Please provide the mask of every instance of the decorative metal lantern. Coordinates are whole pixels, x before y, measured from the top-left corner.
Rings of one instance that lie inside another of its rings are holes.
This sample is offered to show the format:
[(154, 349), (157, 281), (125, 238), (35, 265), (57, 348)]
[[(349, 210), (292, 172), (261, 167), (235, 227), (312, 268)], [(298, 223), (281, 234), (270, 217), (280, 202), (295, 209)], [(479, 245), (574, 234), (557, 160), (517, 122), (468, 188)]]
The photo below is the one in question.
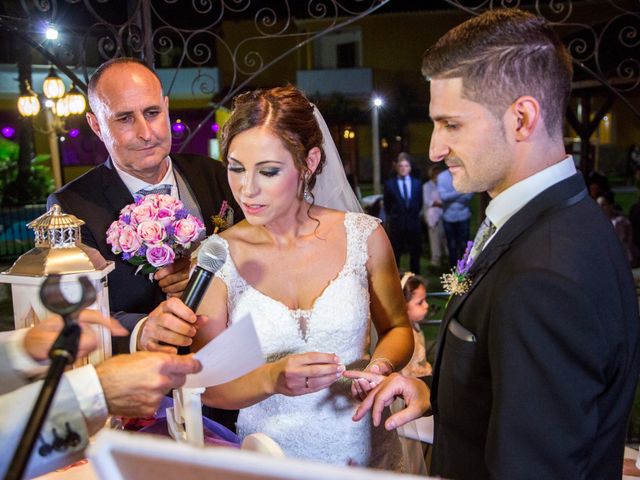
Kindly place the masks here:
[(81, 114), (85, 112), (86, 106), (86, 102), (85, 98), (77, 89), (75, 85), (72, 85), (72, 87), (66, 96), (68, 98), (68, 102), (70, 114)]
[(57, 99), (63, 97), (65, 93), (65, 87), (64, 83), (60, 77), (55, 73), (53, 66), (51, 66), (48, 75), (45, 79), (43, 85), (43, 89), (45, 96), (49, 99)]
[[(24, 328), (38, 323), (50, 313), (40, 302), (39, 289), (46, 276), (50, 274), (61, 274), (61, 292), (71, 300), (80, 299), (81, 292), (77, 277), (86, 276), (91, 280), (96, 292), (96, 302), (88, 308), (100, 311), (104, 316), (109, 316), (109, 308), (107, 274), (114, 269), (114, 262), (106, 261), (98, 251), (81, 243), (80, 227), (85, 222), (72, 215), (62, 213), (59, 205), (53, 205), (49, 211), (26, 225), (35, 232), (35, 247), (21, 256), (16, 261), (7, 271), (0, 273), (0, 283), (11, 283), (15, 328)], [(111, 339), (110, 332), (102, 326), (94, 326), (98, 339), (98, 349), (89, 355), (88, 359), (81, 359), (80, 364), (88, 362), (98, 363), (111, 355)]]

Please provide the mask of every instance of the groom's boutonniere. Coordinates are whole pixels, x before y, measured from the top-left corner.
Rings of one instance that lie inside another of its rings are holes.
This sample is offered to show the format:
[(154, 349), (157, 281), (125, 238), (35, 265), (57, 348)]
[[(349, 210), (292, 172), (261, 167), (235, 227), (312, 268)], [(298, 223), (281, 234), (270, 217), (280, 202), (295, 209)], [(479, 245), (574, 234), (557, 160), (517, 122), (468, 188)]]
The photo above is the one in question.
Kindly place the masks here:
[(474, 243), (470, 240), (468, 243), (462, 259), (458, 260), (456, 267), (451, 272), (442, 275), (441, 279), (444, 290), (450, 295), (449, 301), (453, 295), (462, 295), (468, 292), (472, 284), (471, 278), (469, 278), (468, 273), (473, 263), (473, 258), (470, 258), (470, 253)]

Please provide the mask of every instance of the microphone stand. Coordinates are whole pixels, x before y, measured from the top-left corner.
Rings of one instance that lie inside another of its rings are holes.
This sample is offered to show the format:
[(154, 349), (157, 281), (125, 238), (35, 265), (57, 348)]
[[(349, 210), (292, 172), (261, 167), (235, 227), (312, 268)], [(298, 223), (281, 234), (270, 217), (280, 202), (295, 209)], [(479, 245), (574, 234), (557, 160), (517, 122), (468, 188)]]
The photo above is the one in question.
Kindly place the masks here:
[(81, 327), (76, 321), (78, 311), (94, 303), (96, 295), (95, 289), (88, 278), (83, 276), (79, 278), (82, 289), (82, 296), (80, 301), (76, 303), (70, 303), (64, 297), (60, 289), (60, 275), (48, 275), (41, 288), (40, 293), (41, 300), (47, 309), (62, 316), (64, 320), (65, 325), (50, 350), (49, 355), (51, 363), (28, 422), (18, 445), (7, 473), (6, 480), (21, 480), (24, 474), (34, 446), (47, 415), (66, 366), (74, 362), (77, 354), (81, 332)]

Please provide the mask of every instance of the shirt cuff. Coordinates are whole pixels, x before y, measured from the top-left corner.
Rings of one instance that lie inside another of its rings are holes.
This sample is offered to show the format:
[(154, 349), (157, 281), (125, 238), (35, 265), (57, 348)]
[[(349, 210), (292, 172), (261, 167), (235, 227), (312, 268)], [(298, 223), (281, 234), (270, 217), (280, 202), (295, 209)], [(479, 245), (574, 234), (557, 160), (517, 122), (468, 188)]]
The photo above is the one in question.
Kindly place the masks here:
[(90, 435), (99, 430), (104, 424), (108, 414), (108, 409), (103, 390), (96, 371), (92, 364), (70, 370), (65, 375), (74, 393), (86, 422)]
[(25, 342), (25, 338), (29, 328), (25, 328), (13, 331), (4, 336), (7, 355), (9, 359), (11, 369), (17, 374), (27, 379), (30, 379), (44, 375), (48, 369), (49, 360), (39, 362), (33, 359), (27, 352), (24, 346)]
[(140, 320), (138, 322), (135, 326), (130, 336), (130, 342), (129, 349), (130, 353), (134, 353), (138, 351), (137, 348), (138, 338), (145, 323), (148, 318), (147, 315)]

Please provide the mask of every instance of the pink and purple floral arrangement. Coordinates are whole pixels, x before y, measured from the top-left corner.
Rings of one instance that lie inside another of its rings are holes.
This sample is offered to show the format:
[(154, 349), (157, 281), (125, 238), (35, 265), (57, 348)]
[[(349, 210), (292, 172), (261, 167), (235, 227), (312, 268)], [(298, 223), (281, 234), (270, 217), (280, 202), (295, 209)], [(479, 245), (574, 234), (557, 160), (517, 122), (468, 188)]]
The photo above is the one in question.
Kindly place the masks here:
[(170, 264), (178, 257), (187, 255), (192, 243), (197, 240), (204, 229), (202, 221), (188, 212), (184, 207), (181, 201), (169, 195), (159, 194), (153, 194), (144, 196), (135, 196), (136, 202), (123, 207), (118, 219), (112, 223), (107, 231), (107, 243), (111, 245), (111, 249), (114, 254), (122, 254), (122, 259), (138, 267), (136, 273), (148, 274), (150, 279), (158, 269)]

